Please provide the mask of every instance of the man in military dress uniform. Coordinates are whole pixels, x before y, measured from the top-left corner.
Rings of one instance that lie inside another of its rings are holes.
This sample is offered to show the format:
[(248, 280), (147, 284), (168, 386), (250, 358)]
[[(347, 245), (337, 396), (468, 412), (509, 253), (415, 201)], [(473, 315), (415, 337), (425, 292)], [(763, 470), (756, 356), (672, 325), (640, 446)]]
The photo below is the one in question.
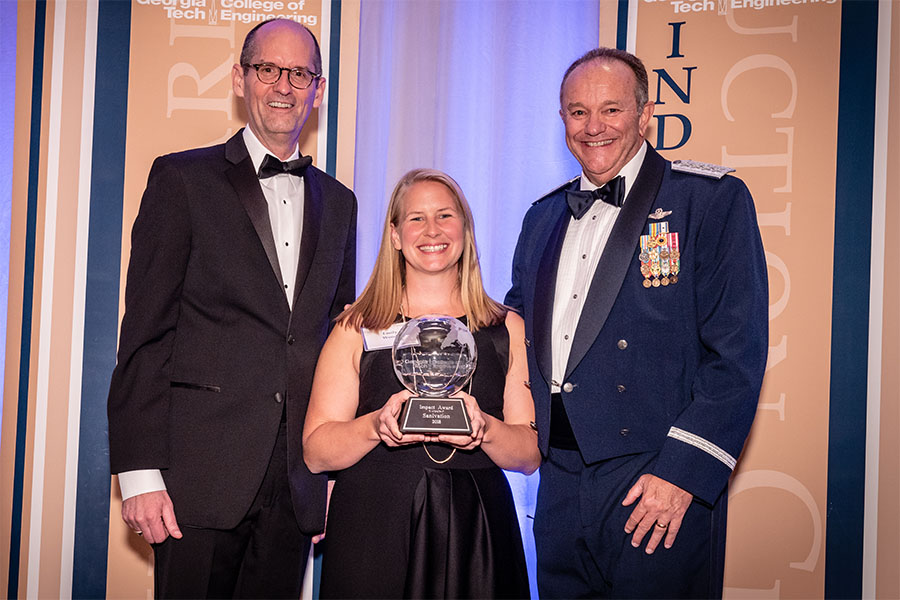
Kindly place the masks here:
[(725, 536), (727, 484), (753, 421), (766, 362), (768, 305), (766, 264), (751, 196), (744, 183), (714, 165), (664, 160), (643, 138), (655, 106), (648, 99), (647, 72), (639, 59), (623, 51), (599, 47), (574, 62), (562, 78), (560, 100), (568, 147), (583, 168), (582, 175), (535, 202), (526, 215), (514, 258), (512, 287), (505, 300), (525, 317), (530, 378), (543, 463), (534, 524), (540, 597), (721, 597)]

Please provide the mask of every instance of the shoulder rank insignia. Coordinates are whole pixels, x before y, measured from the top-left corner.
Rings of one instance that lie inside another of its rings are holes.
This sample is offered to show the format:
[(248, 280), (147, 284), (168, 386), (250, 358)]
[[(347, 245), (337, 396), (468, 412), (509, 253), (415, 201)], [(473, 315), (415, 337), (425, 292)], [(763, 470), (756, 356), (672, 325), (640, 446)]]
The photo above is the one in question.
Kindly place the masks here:
[(640, 249), (639, 256), (641, 273), (644, 278), (643, 287), (648, 289), (668, 286), (677, 283), (680, 270), (680, 256), (679, 237), (677, 232), (670, 232), (668, 222), (662, 221), (649, 224), (648, 233), (640, 236)]
[(695, 174), (713, 178), (720, 179), (728, 173), (736, 171), (733, 168), (690, 160), (676, 160), (672, 162), (672, 170), (675, 171)]
[(541, 202), (551, 196), (562, 190), (581, 177), (582, 176), (578, 175), (553, 189), (543, 195), (538, 199), (531, 204), (535, 205)]

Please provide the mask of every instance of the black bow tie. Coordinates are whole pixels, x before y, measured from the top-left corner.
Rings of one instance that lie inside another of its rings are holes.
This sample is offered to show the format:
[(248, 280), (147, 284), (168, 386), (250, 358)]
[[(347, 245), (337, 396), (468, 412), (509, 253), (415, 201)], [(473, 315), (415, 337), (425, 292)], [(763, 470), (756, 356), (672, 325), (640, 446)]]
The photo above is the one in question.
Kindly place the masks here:
[(311, 164), (312, 160), (310, 156), (302, 156), (297, 159), (285, 162), (281, 161), (268, 153), (259, 167), (258, 178), (263, 179), (280, 174), (289, 174), (299, 177), (303, 177), (307, 169)]
[(592, 191), (582, 190), (566, 190), (566, 200), (575, 219), (580, 219), (590, 208), (597, 198), (615, 207), (621, 207), (624, 201), (625, 182), (623, 176), (617, 176), (608, 182), (603, 186)]

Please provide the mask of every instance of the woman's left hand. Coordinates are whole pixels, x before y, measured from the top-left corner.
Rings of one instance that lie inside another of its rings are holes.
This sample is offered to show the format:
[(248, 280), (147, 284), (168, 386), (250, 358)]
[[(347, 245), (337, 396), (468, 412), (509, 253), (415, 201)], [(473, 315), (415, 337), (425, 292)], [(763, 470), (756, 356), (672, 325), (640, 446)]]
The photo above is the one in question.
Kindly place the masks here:
[(471, 435), (461, 434), (454, 434), (426, 435), (425, 442), (439, 442), (447, 444), (460, 449), (467, 450), (478, 447), (482, 443), (487, 425), (486, 419), (474, 397), (464, 392), (460, 391), (452, 396), (455, 397), (463, 398), (467, 412), (469, 416), (472, 429)]

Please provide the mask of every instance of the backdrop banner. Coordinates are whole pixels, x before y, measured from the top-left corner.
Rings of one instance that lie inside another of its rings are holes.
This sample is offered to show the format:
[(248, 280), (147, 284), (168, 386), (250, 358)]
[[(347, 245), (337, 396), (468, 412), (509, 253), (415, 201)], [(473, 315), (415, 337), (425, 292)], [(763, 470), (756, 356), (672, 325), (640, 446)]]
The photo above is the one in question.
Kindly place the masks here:
[[(755, 424), (730, 488), (725, 595), (729, 598), (823, 597), (829, 379), (836, 156), (841, 6), (839, 1), (738, 0), (662, 1), (644, 0), (631, 13), (631, 50), (645, 62), (650, 78), (650, 96), (657, 104), (648, 139), (669, 159), (691, 159), (733, 167), (754, 195), (769, 268), (770, 304), (769, 361)], [(798, 373), (816, 373), (815, 377), (796, 377)]]

